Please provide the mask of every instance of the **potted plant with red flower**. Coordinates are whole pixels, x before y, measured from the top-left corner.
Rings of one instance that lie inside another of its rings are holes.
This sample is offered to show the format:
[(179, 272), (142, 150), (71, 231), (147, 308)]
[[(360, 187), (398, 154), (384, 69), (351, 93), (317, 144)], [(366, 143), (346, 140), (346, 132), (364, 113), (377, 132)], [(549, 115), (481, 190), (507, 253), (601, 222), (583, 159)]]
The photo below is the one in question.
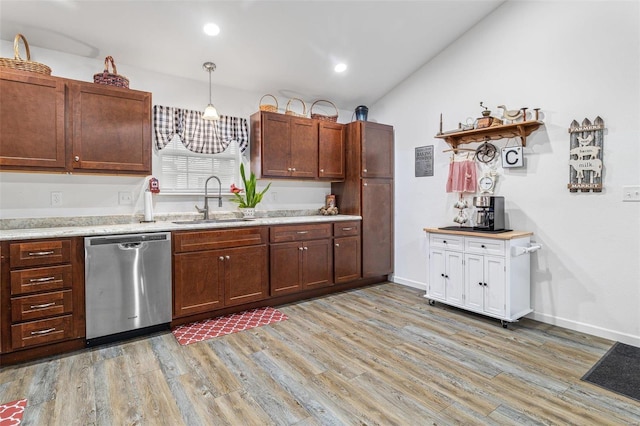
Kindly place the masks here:
[[(244, 164), (240, 164), (240, 172), (243, 183), (244, 189), (236, 187), (235, 184), (232, 184), (230, 190), (234, 197), (231, 201), (238, 203), (239, 208), (245, 218), (252, 218), (255, 214), (255, 208), (258, 203), (260, 203), (271, 184), (270, 182), (261, 192), (257, 192), (257, 179), (254, 173), (252, 171), (248, 180), (247, 181), (244, 168)], [(244, 196), (242, 193), (244, 190)]]

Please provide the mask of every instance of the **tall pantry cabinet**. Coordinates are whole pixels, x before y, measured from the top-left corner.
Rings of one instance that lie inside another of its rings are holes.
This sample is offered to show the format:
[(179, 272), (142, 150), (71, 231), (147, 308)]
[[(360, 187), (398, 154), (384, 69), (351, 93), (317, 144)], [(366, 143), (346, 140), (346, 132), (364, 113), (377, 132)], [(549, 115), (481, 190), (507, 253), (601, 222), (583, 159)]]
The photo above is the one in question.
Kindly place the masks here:
[(394, 206), (394, 180), (394, 135), (392, 126), (366, 121), (354, 121), (346, 126), (345, 182), (332, 182), (332, 191), (336, 196), (336, 202), (342, 214), (362, 215), (362, 270), (363, 278), (383, 276), (393, 273), (394, 259)]

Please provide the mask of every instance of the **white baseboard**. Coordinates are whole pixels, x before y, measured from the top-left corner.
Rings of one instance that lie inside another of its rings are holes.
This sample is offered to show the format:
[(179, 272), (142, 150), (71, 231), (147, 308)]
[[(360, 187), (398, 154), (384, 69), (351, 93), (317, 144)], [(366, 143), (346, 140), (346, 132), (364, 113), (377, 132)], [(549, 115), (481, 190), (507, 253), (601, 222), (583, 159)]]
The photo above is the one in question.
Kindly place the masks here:
[[(556, 317), (551, 315), (538, 312), (533, 312), (525, 317), (548, 324), (554, 325), (575, 331), (581, 332), (595, 336), (635, 346), (640, 347), (640, 336), (636, 336), (584, 323), (563, 318)], [(394, 275), (389, 277), (389, 281), (421, 290), (426, 291), (426, 283), (424, 283), (400, 277)]]
[(389, 277), (389, 280), (395, 283), (400, 284), (421, 290), (425, 291), (426, 293), (426, 283), (424, 283), (412, 280), (402, 278), (395, 275)]
[(527, 318), (533, 319), (544, 323), (558, 326), (572, 330), (611, 340), (616, 341), (635, 346), (640, 347), (640, 336), (636, 336), (600, 327), (575, 321), (557, 317), (547, 314), (536, 312), (527, 315)]

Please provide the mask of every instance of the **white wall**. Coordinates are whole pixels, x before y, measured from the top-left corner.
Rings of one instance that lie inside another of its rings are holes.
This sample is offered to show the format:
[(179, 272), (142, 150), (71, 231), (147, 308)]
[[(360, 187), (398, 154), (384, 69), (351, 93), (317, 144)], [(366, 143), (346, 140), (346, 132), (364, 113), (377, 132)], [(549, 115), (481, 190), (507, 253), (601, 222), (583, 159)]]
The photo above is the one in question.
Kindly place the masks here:
[[(427, 277), (422, 228), (453, 225), (455, 194), (446, 194), (445, 189), (450, 153), (442, 153), (448, 147), (442, 140), (433, 138), (439, 129), (439, 117), (442, 112), (445, 130), (455, 128), (468, 117), (480, 117), (480, 101), (498, 113), (496, 106), (542, 108), (544, 125), (527, 140), (525, 168), (503, 169), (498, 179), (497, 195), (505, 196), (509, 228), (533, 231), (533, 239), (544, 247), (532, 256), (532, 318), (640, 346), (640, 203), (622, 202), (622, 185), (640, 185), (640, 65), (640, 10), (638, 1), (579, 2), (573, 1), (543, 2), (510, 0), (370, 108), (381, 121), (395, 125), (396, 147), (395, 229), (396, 241), (395, 281), (425, 289)], [(569, 136), (567, 130), (572, 120), (594, 119), (598, 115), (605, 120), (603, 193), (570, 193), (566, 186), (568, 182)], [(435, 144), (434, 177), (414, 177), (414, 148)], [(501, 148), (508, 141), (495, 142)]]
[[(143, 192), (145, 188), (145, 177), (137, 177), (1, 172), (0, 177), (0, 219), (141, 214), (143, 210)], [(203, 69), (194, 69), (194, 80), (179, 78), (156, 72), (151, 72), (118, 63), (116, 58), (117, 72), (130, 79), (130, 88), (152, 92), (152, 104), (202, 110), (208, 101), (208, 77)], [(324, 205), (325, 195), (330, 193), (330, 183), (290, 181), (273, 181), (271, 188), (259, 206), (258, 210), (293, 209), (315, 209)], [(32, 60), (46, 64), (52, 68), (52, 75), (83, 81), (93, 81), (93, 75), (104, 68), (103, 59), (90, 59), (41, 48), (30, 46)], [(212, 90), (214, 103), (221, 114), (247, 118), (258, 109), (259, 101), (263, 94), (214, 85)], [(202, 205), (202, 196), (170, 196), (162, 193), (154, 197), (154, 213), (195, 212), (194, 204)], [(0, 57), (13, 57), (13, 41), (0, 40)], [(121, 191), (132, 192), (134, 196), (134, 205), (118, 205), (118, 195)], [(51, 191), (62, 191), (62, 206), (51, 207)], [(212, 210), (231, 211), (237, 209), (237, 205), (225, 200), (223, 208), (212, 207)], [(351, 120), (352, 111), (340, 111), (339, 122)], [(281, 110), (285, 108), (287, 101), (274, 88)], [(153, 171), (157, 170), (158, 156), (154, 150), (153, 157)], [(269, 181), (259, 181), (259, 188), (265, 187)], [(306, 100), (308, 109), (314, 100)], [(215, 71), (211, 78), (215, 84)]]

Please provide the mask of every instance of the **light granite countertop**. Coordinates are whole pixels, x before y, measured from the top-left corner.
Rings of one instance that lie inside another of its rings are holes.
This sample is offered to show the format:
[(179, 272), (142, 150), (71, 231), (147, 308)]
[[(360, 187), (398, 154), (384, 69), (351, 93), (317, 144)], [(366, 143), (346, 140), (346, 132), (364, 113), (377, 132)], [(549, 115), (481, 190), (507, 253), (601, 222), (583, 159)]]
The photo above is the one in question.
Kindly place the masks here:
[[(351, 215), (338, 215), (326, 216), (320, 215), (315, 211), (267, 211), (257, 213), (257, 217), (252, 220), (241, 220), (229, 222), (217, 222), (178, 224), (173, 222), (200, 219), (203, 215), (180, 214), (156, 215), (156, 221), (148, 223), (142, 222), (142, 216), (105, 216), (54, 218), (11, 219), (0, 220), (0, 241), (13, 240), (89, 236), (125, 234), (202, 229), (219, 229), (239, 227), (312, 223), (321, 223), (325, 222), (361, 220), (361, 216)], [(223, 213), (211, 215), (216, 219), (241, 219), (236, 213)]]

